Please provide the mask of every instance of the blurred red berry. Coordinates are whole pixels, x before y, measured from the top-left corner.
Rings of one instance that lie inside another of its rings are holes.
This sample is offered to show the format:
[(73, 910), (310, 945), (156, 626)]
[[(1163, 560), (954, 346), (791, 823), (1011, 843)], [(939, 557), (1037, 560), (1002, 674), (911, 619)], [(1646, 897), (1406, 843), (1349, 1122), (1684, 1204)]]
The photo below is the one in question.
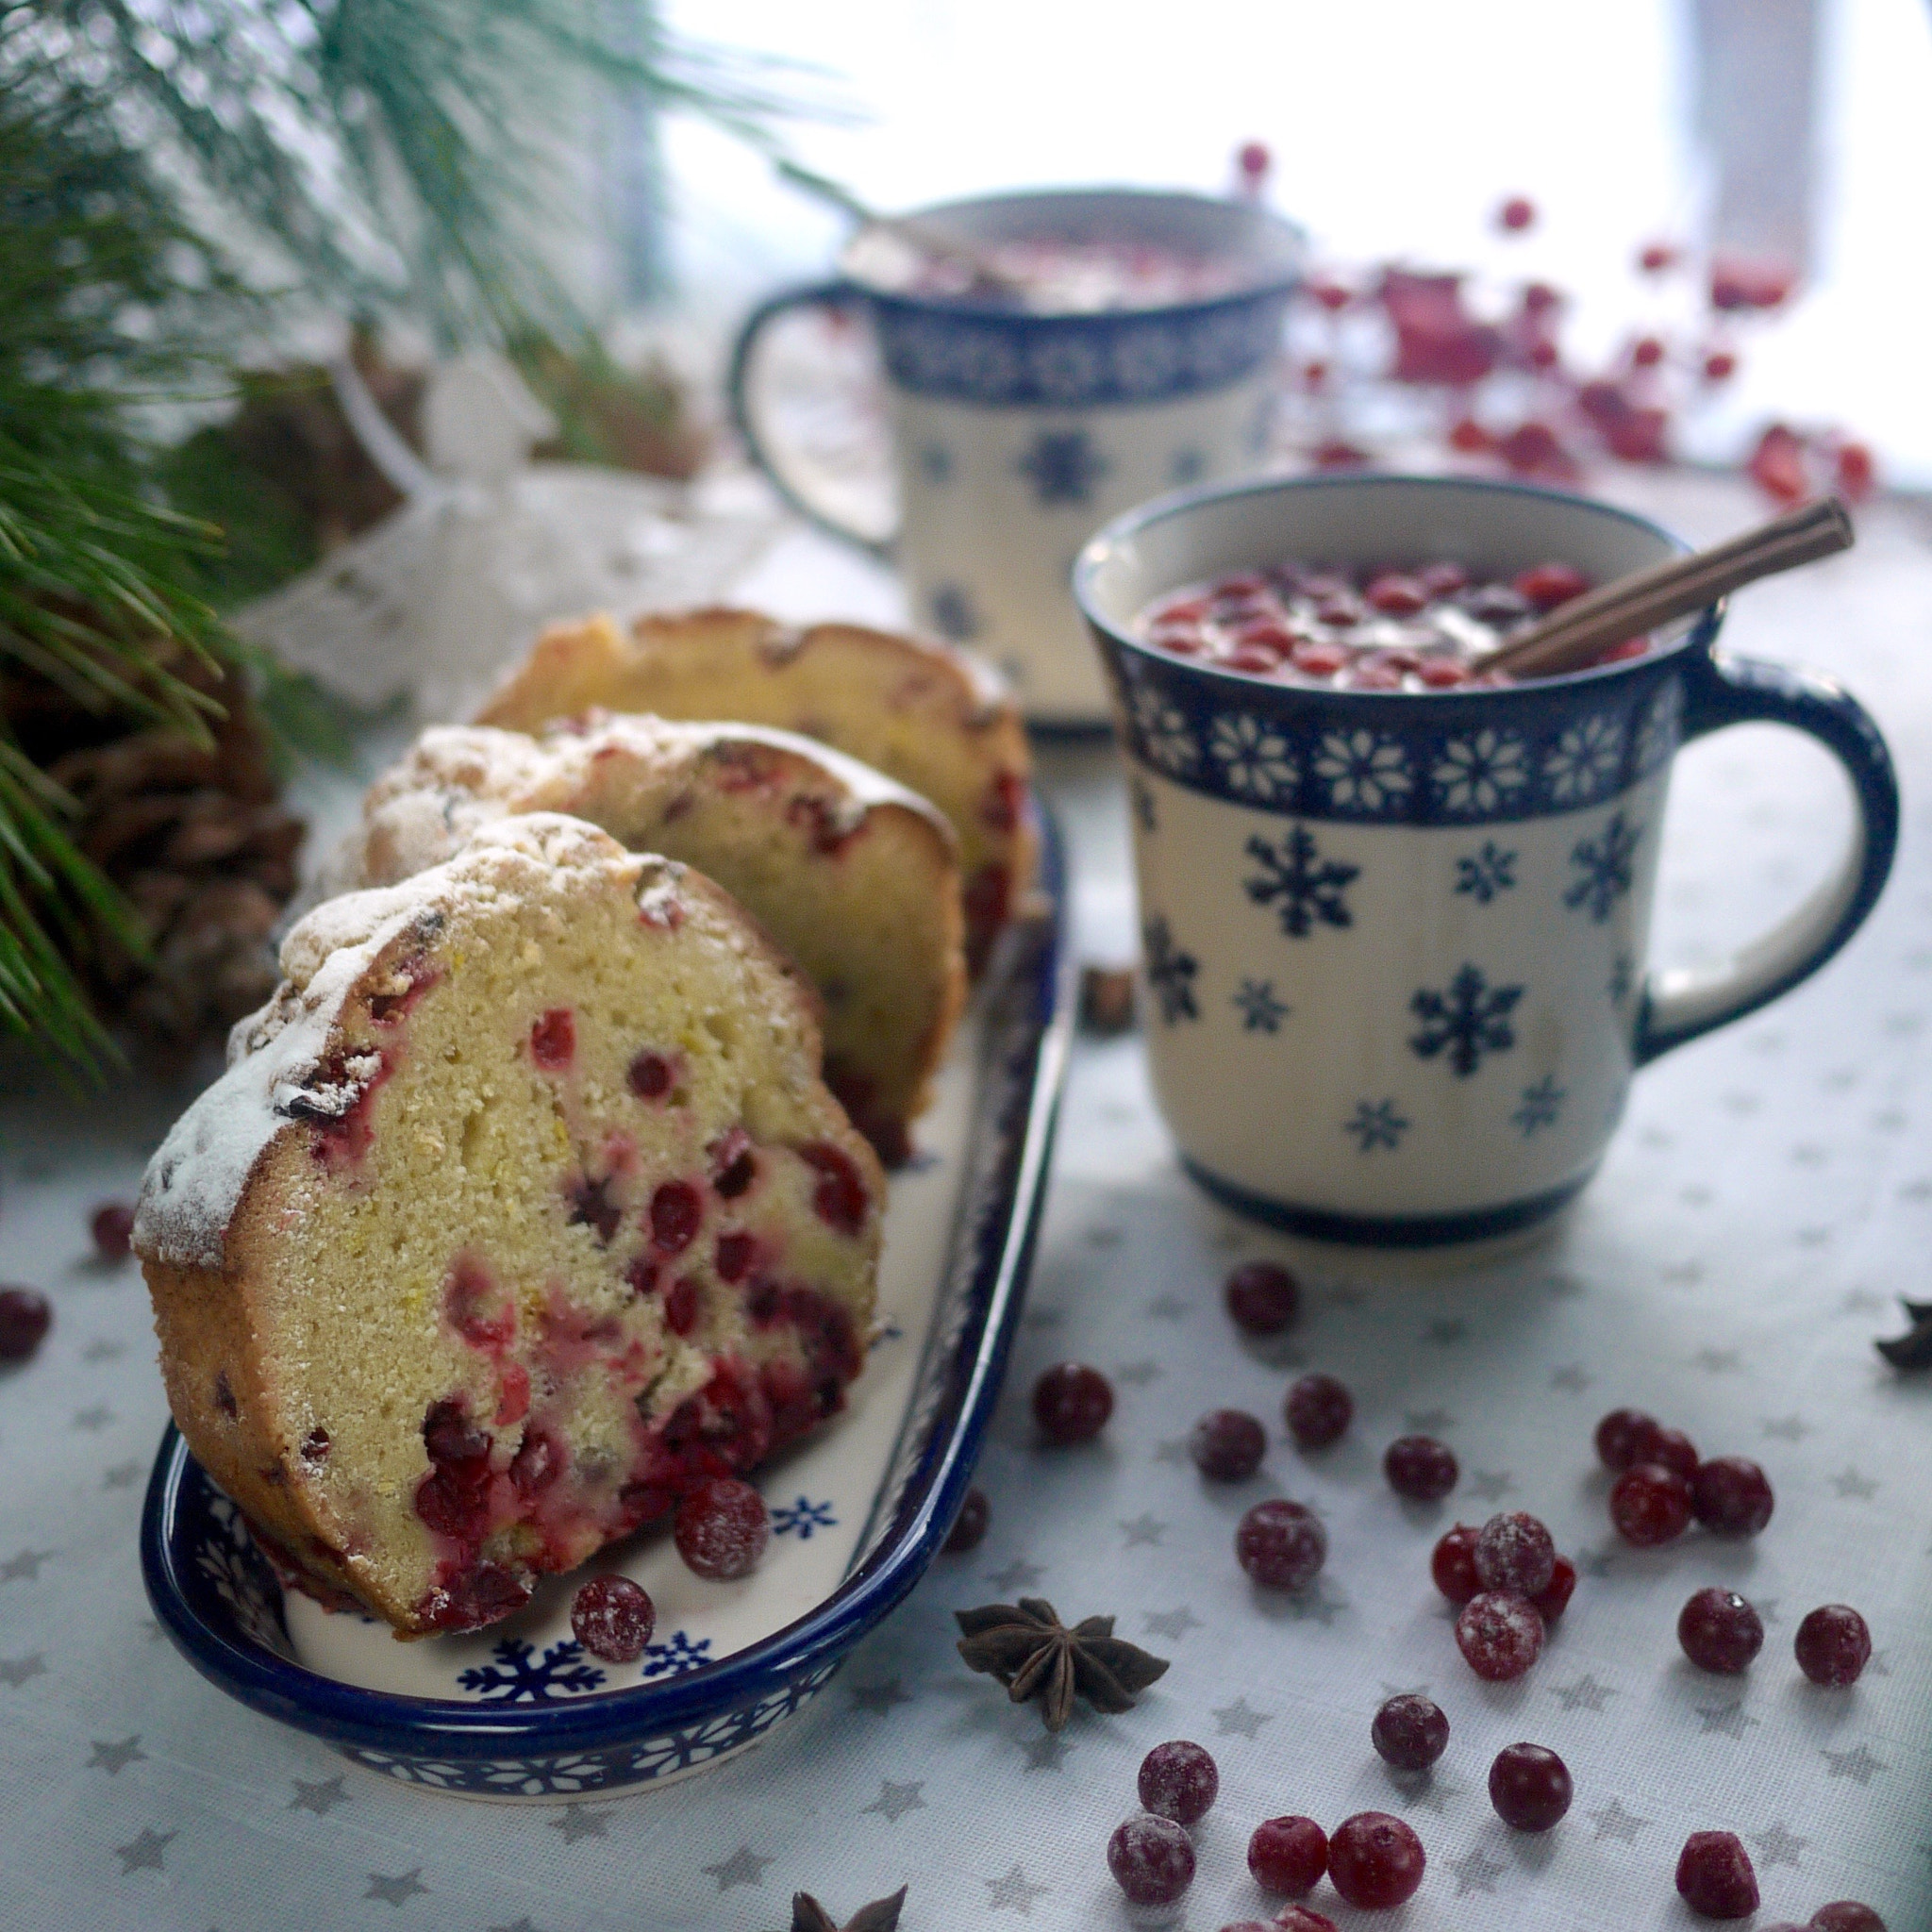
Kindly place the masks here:
[(1318, 279), (1309, 284), (1309, 292), (1320, 306), (1331, 312), (1337, 312), (1348, 307), (1353, 299), (1353, 293), (1348, 288), (1331, 279)]
[(1795, 505), (1811, 491), (1805, 463), (1806, 444), (1790, 428), (1775, 423), (1765, 429), (1746, 466), (1750, 476), (1767, 495), (1779, 504)]
[(1874, 460), (1869, 447), (1856, 442), (1840, 444), (1835, 458), (1835, 475), (1839, 488), (1855, 501), (1868, 497), (1875, 488), (1876, 480)]
[(1727, 380), (1736, 373), (1737, 358), (1729, 352), (1718, 351), (1706, 356), (1702, 371), (1707, 381), (1716, 383)]
[(1448, 441), (1452, 448), (1466, 454), (1485, 453), (1491, 447), (1491, 440), (1487, 430), (1474, 417), (1464, 416), (1457, 419), (1448, 433)]
[(1534, 204), (1527, 197), (1514, 196), (1502, 203), (1496, 213), (1497, 225), (1506, 232), (1518, 233), (1527, 230), (1535, 223), (1537, 211)]
[(1268, 145), (1257, 141), (1250, 141), (1241, 146), (1237, 154), (1237, 165), (1244, 181), (1257, 185), (1266, 177), (1272, 166), (1272, 155)]
[(1679, 259), (1679, 252), (1674, 245), (1662, 242), (1652, 242), (1641, 248), (1637, 263), (1643, 273), (1655, 275), (1663, 273), (1675, 266)]
[(1663, 361), (1665, 353), (1664, 344), (1655, 337), (1643, 337), (1632, 345), (1631, 359), (1635, 367), (1645, 368), (1655, 367)]

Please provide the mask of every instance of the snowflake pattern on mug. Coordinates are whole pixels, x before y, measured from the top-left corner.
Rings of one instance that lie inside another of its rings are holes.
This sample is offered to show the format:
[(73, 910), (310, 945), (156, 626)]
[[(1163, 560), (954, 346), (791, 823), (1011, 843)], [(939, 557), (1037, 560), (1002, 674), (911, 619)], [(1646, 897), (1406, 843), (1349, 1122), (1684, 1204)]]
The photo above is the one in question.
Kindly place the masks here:
[(1352, 730), (1324, 732), (1312, 766), (1315, 774), (1324, 781), (1330, 804), (1337, 809), (1379, 814), (1412, 790), (1408, 756), (1398, 740), (1359, 726)]
[(1214, 718), (1209, 734), (1209, 754), (1222, 769), (1231, 789), (1240, 795), (1268, 802), (1285, 799), (1292, 792), (1298, 774), (1287, 739), (1274, 727), (1250, 714), (1239, 713)]
[(1131, 691), (1130, 703), (1144, 752), (1153, 762), (1172, 774), (1185, 774), (1199, 763), (1200, 747), (1182, 712), (1157, 688), (1142, 683)]
[(1429, 774), (1443, 807), (1454, 813), (1489, 815), (1507, 804), (1528, 784), (1530, 775), (1527, 749), (1521, 734), (1485, 726), (1465, 737), (1446, 741)]
[(1359, 866), (1322, 857), (1316, 841), (1305, 825), (1297, 824), (1278, 849), (1258, 836), (1249, 838), (1245, 850), (1264, 870), (1243, 880), (1248, 898), (1260, 905), (1277, 905), (1282, 932), (1294, 940), (1309, 937), (1318, 923), (1343, 929), (1353, 924), (1345, 890), (1360, 874)]
[(1599, 713), (1586, 718), (1564, 729), (1544, 760), (1543, 771), (1552, 801), (1558, 805), (1585, 804), (1600, 795), (1615, 781), (1622, 760), (1624, 727), (1616, 719)]
[(1517, 851), (1501, 849), (1493, 841), (1486, 840), (1477, 854), (1458, 857), (1456, 861), (1457, 874), (1456, 893), (1474, 897), (1478, 904), (1487, 905), (1501, 892), (1514, 889), (1517, 883), (1514, 869), (1519, 855)]
[(1557, 1085), (1553, 1075), (1545, 1075), (1541, 1080), (1523, 1090), (1520, 1104), (1509, 1117), (1525, 1140), (1533, 1138), (1541, 1128), (1554, 1124), (1559, 1115), (1567, 1091)]
[(1661, 684), (1646, 709), (1636, 741), (1635, 759), (1638, 772), (1645, 774), (1671, 758), (1681, 741), (1681, 723), (1684, 701), (1682, 681), (1674, 675)]
[(1282, 1022), (1293, 1009), (1274, 996), (1273, 981), (1245, 978), (1232, 997), (1232, 1005), (1242, 1014), (1244, 1031), (1276, 1034)]
[(1478, 1071), (1484, 1055), (1509, 1050), (1517, 1043), (1509, 1017), (1525, 991), (1522, 985), (1492, 986), (1478, 967), (1465, 962), (1445, 990), (1421, 989), (1411, 997), (1411, 1010), (1423, 1025), (1408, 1042), (1419, 1058), (1429, 1058), (1444, 1053), (1456, 1076), (1468, 1078)]
[(1411, 1123), (1399, 1113), (1396, 1101), (1391, 1098), (1376, 1102), (1366, 1100), (1359, 1102), (1353, 1116), (1342, 1123), (1342, 1132), (1356, 1139), (1359, 1152), (1365, 1155), (1377, 1149), (1395, 1150)]
[(1607, 920), (1616, 903), (1632, 891), (1634, 857), (1642, 835), (1643, 826), (1627, 823), (1621, 809), (1614, 812), (1598, 839), (1581, 839), (1572, 852), (1570, 862), (1581, 874), (1563, 893), (1564, 904), (1571, 908), (1587, 908), (1592, 921), (1600, 924)]
[(1083, 507), (1091, 503), (1096, 487), (1112, 467), (1084, 429), (1041, 430), (1018, 462), (1017, 469), (1032, 482), (1036, 500), (1042, 508)]
[(1175, 943), (1166, 916), (1157, 916), (1143, 924), (1146, 978), (1157, 998), (1163, 1021), (1170, 1025), (1199, 1017), (1191, 982), (1198, 970), (1198, 960)]

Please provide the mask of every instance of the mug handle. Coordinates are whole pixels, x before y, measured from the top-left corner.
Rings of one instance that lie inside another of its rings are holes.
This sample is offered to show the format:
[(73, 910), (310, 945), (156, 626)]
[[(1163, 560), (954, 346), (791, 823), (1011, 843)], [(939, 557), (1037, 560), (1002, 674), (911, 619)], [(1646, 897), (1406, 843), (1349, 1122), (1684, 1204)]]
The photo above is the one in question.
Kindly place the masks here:
[(730, 358), (727, 385), (732, 419), (749, 455), (787, 504), (816, 526), (888, 563), (896, 546), (894, 538), (878, 538), (850, 525), (812, 496), (795, 466), (790, 474), (774, 442), (759, 425), (752, 399), (751, 369), (759, 337), (776, 318), (795, 308), (849, 307), (860, 298), (860, 290), (848, 280), (836, 280), (782, 291), (756, 307), (740, 330)]
[(1892, 865), (1898, 837), (1900, 798), (1892, 759), (1872, 718), (1843, 688), (1819, 672), (1713, 653), (1692, 657), (1687, 661), (1683, 741), (1743, 722), (1765, 722), (1790, 726), (1819, 740), (1841, 763), (1853, 788), (1857, 822), (1848, 848), (1832, 874), (1777, 925), (1718, 966), (1670, 970), (1649, 975), (1638, 1016), (1633, 1049), (1637, 1066), (1770, 1002), (1818, 971), (1850, 938), (1873, 910)]

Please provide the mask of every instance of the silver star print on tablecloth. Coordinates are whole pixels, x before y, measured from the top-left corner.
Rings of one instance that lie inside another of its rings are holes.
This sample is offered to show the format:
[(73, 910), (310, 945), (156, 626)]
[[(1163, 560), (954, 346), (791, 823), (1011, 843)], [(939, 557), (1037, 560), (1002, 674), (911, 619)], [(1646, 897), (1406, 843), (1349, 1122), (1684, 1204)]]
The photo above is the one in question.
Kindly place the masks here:
[(408, 1904), (412, 1897), (427, 1892), (430, 1889), (421, 1882), (421, 1866), (393, 1876), (375, 1874), (367, 1874), (367, 1889), (363, 1897), (372, 1900), (380, 1900), (399, 1908)]
[(706, 1874), (714, 1879), (721, 1893), (736, 1886), (760, 1884), (763, 1869), (774, 1861), (772, 1857), (760, 1857), (745, 1843), (727, 1858), (702, 1868)]
[(925, 1802), (921, 1795), (924, 1786), (922, 1781), (896, 1784), (889, 1780), (882, 1780), (878, 1797), (862, 1810), (861, 1815), (878, 1814), (893, 1824), (911, 1811), (925, 1808)]
[(102, 1769), (110, 1775), (116, 1774), (132, 1763), (146, 1760), (146, 1754), (140, 1749), (140, 1737), (136, 1734), (119, 1741), (94, 1740), (88, 1762), (88, 1769)]
[(149, 1826), (143, 1829), (131, 1843), (116, 1848), (116, 1855), (120, 1859), (124, 1875), (142, 1869), (165, 1870), (164, 1858), (166, 1848), (178, 1835), (176, 1831), (159, 1832)]

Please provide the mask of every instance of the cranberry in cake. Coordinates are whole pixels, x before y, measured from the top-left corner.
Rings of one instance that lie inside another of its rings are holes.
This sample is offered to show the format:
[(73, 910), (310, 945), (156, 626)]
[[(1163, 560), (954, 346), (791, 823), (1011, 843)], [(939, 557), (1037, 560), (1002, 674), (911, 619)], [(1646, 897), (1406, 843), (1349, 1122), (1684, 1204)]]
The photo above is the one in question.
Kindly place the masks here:
[[(876, 1159), (818, 1077), (820, 1044), (809, 995), (733, 901), (695, 871), (632, 853), (581, 821), (541, 814), (492, 822), (455, 858), (393, 888), (330, 900), (297, 924), (281, 949), (285, 979), (269, 1007), (236, 1030), (231, 1069), (179, 1122), (150, 1165), (134, 1234), (154, 1299), (171, 1407), (197, 1458), (243, 1508), (289, 1580), (380, 1615), (405, 1636), (479, 1627), (523, 1605), (540, 1575), (572, 1569), (616, 1538), (661, 1522), (837, 1412), (862, 1363), (873, 1310), (884, 1179)], [(740, 1535), (703, 1544), (728, 1570), (747, 1544)]]

